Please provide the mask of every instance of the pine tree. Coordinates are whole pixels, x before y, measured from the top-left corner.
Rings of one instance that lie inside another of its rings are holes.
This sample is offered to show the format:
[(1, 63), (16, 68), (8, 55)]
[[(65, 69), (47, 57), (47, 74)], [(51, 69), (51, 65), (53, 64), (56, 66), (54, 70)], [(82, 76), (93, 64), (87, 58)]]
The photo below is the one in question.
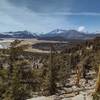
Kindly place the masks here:
[[(56, 74), (57, 72), (56, 71), (58, 70), (55, 69), (56, 67), (54, 63), (55, 61), (54, 60), (54, 56), (55, 52), (54, 54), (53, 49), (51, 46), (50, 54), (50, 58), (47, 64), (44, 65), (43, 72), (43, 77), (44, 77), (43, 84), (42, 84), (44, 88), (43, 91), (43, 95), (52, 95), (56, 93), (56, 76), (57, 78)], [(46, 76), (44, 76), (44, 75), (45, 75)]]
[(33, 79), (32, 71), (29, 66), (29, 63), (24, 59), (26, 58), (22, 59), (19, 59), (22, 54), (24, 50), (23, 46), (19, 46), (17, 45), (21, 42), (17, 41), (14, 41), (11, 45), (10, 49), (9, 50), (9, 62), (8, 77), (8, 81), (7, 88), (3, 95), (3, 100), (25, 100), (29, 97), (31, 96), (32, 88), (32, 83), (30, 81), (34, 80)]
[(54, 66), (53, 52), (53, 49), (51, 45), (51, 49), (50, 52), (51, 50), (50, 55), (50, 62), (49, 71), (50, 69), (49, 74), (49, 91), (52, 96), (56, 91), (56, 74), (55, 67), (57, 66)]

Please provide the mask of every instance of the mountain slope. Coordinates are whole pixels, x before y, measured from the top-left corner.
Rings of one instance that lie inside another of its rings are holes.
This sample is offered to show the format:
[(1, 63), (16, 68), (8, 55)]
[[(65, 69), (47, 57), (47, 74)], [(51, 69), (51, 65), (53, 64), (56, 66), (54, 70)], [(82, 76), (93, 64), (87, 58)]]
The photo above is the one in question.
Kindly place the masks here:
[(58, 39), (63, 40), (84, 40), (97, 37), (98, 36), (100, 36), (100, 34), (91, 34), (93, 33), (89, 34), (84, 32), (80, 32), (75, 30), (63, 30), (57, 29), (55, 30), (50, 32), (44, 35), (42, 35), (41, 34), (40, 39), (44, 39), (48, 40), (46, 39), (53, 40), (60, 40)]

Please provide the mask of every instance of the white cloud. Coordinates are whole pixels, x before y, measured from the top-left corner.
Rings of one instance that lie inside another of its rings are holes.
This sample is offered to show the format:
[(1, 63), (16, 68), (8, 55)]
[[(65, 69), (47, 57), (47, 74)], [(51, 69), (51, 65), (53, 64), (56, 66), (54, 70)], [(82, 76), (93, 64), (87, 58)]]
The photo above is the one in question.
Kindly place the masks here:
[(51, 13), (37, 13), (40, 15), (57, 15), (70, 16), (100, 16), (100, 13), (90, 12), (78, 12), (80, 13), (74, 12), (51, 12), (53, 13), (49, 12)]
[(85, 26), (79, 26), (78, 29), (79, 32), (81, 32), (85, 31)]
[(41, 15), (62, 15), (71, 16), (69, 15), (74, 16), (100, 16), (100, 13), (92, 12), (77, 12), (79, 13), (75, 12), (55, 12), (53, 13), (38, 13)]

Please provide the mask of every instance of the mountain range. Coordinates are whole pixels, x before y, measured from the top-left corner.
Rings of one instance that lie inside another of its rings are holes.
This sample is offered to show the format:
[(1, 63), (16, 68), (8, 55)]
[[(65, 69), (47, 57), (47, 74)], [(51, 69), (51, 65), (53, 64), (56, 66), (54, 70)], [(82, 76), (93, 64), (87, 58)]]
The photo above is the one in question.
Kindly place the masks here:
[(60, 41), (75, 40), (84, 40), (94, 38), (99, 36), (100, 38), (100, 33), (92, 33), (80, 32), (76, 30), (67, 30), (57, 29), (50, 32), (45, 34), (30, 33), (32, 32), (26, 31), (22, 31), (10, 32), (6, 32), (0, 33), (0, 38), (13, 38), (26, 39), (30, 39), (34, 38), (44, 40), (56, 40)]
[(22, 38), (22, 39), (26, 38), (24, 39), (29, 38), (29, 39), (32, 38), (36, 38), (37, 36), (37, 34), (36, 33), (32, 33), (28, 31), (17, 31), (15, 32), (6, 32), (0, 33), (0, 38)]

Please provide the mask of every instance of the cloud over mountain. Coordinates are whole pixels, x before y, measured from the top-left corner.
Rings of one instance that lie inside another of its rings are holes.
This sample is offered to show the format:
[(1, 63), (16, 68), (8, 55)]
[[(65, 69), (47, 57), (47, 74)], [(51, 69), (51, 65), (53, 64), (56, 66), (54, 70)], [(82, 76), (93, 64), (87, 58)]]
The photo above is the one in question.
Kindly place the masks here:
[(84, 32), (85, 30), (85, 26), (79, 26), (78, 29), (79, 32)]

